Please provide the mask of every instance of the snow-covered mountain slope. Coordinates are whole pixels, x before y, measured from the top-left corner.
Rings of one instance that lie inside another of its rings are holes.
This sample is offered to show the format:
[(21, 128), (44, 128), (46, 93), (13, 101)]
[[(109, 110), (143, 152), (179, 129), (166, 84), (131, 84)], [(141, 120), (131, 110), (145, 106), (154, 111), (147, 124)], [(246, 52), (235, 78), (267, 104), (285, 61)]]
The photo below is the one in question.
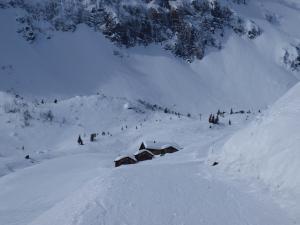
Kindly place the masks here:
[(299, 147), (300, 145), (300, 124), (299, 120), (300, 112), (300, 84), (298, 84), (283, 97), (266, 112), (255, 120), (246, 128), (235, 134), (224, 146), (220, 159), (221, 163), (225, 169), (230, 171), (234, 175), (245, 177), (250, 177), (258, 181), (263, 183), (276, 194), (287, 200), (281, 204), (289, 206), (291, 203), (295, 215), (300, 215), (300, 209), (299, 205), (300, 199), (300, 177), (298, 173), (300, 165), (299, 161), (300, 155)]
[[(150, 40), (145, 47), (138, 44), (145, 41), (133, 38), (138, 41), (128, 48), (115, 45), (114, 34), (124, 34), (124, 24), (120, 25), (122, 29), (108, 34), (92, 28), (85, 22), (72, 23), (73, 10), (63, 17), (56, 16), (46, 21), (36, 19), (40, 14), (44, 16), (45, 11), (26, 11), (22, 0), (10, 1), (11, 8), (0, 0), (0, 219), (0, 224), (11, 225), (100, 225), (127, 224), (134, 225), (173, 224), (218, 225), (223, 224), (282, 225), (299, 224), (299, 180), (296, 173), (299, 162), (297, 148), (300, 144), (297, 117), (299, 113), (299, 84), (290, 91), (269, 110), (241, 131), (258, 114), (258, 110), (274, 102), (299, 81), (300, 56), (299, 3), (295, 0), (253, 0), (243, 4), (235, 4), (244, 1), (219, 0), (232, 10), (235, 19), (241, 17), (244, 31), (251, 31), (254, 25), (260, 32), (254, 39), (251, 32), (233, 32), (237, 28), (230, 23), (216, 32), (211, 30), (212, 37), (224, 28), (219, 49), (206, 45), (204, 57), (189, 63), (174, 53), (174, 45), (167, 51), (165, 42)], [(114, 168), (113, 160), (120, 155), (135, 153), (143, 140), (174, 142), (183, 147), (179, 152), (156, 157), (150, 161)], [(79, 2), (88, 8), (96, 1), (37, 1), (25, 0), (26, 4), (48, 3), (49, 11)], [(104, 1), (116, 4), (120, 2), (132, 4), (146, 2), (155, 6), (165, 4), (168, 0)], [(208, 124), (209, 113), (226, 110), (218, 125)], [(171, 28), (168, 42), (179, 36)], [(99, 133), (96, 143), (89, 140), (91, 133)], [(35, 20), (32, 26), (27, 28), (25, 17)], [(230, 172), (233, 176), (247, 178), (230, 180), (226, 172)], [(83, 138), (84, 146), (77, 144), (78, 134)], [(173, 4), (192, 2), (176, 0)], [(230, 108), (241, 112), (229, 114)], [(58, 24), (51, 24), (51, 19), (58, 20)], [(39, 34), (33, 38), (32, 29)], [(270, 187), (276, 195), (270, 196)], [(117, 16), (112, 22), (126, 15)]]
[[(6, 147), (0, 149), (1, 168), (8, 168), (5, 176), (0, 177), (0, 221), (7, 225), (37, 224), (41, 225), (54, 224), (58, 225), (135, 224), (221, 224), (241, 224), (245, 223), (259, 225), (271, 224), (288, 225), (292, 223), (286, 212), (277, 206), (269, 196), (256, 191), (240, 182), (225, 181), (226, 175), (218, 172), (206, 158), (210, 154), (218, 150), (229, 137), (252, 119), (255, 114), (233, 114), (220, 117), (220, 125), (209, 127), (206, 115), (199, 116), (194, 114), (190, 117), (164, 113), (164, 109), (153, 111), (149, 105), (124, 99), (107, 97), (100, 95), (85, 97), (77, 97), (55, 103), (36, 104), (3, 93), (0, 116), (1, 126), (1, 142)], [(132, 165), (114, 168), (113, 161), (119, 154), (134, 154), (143, 140), (150, 140), (175, 142), (184, 148), (178, 152), (156, 157), (152, 160)], [(89, 142), (89, 135), (93, 132), (100, 132), (96, 142)], [(84, 146), (79, 146), (76, 142), (79, 133), (83, 136)], [(53, 117), (45, 115), (51, 110)], [(227, 125), (230, 118), (232, 125)], [(28, 154), (30, 159), (23, 158)], [(105, 135), (100, 134), (104, 131)]]
[[(233, 115), (229, 118), (220, 118), (220, 127), (216, 126), (215, 129), (210, 129), (207, 120), (208, 114), (183, 113), (172, 108), (167, 108), (141, 101), (131, 101), (124, 98), (109, 97), (102, 94), (96, 95), (77, 97), (65, 100), (58, 100), (57, 103), (51, 102), (34, 102), (22, 99), (22, 97), (1, 92), (0, 99), (0, 142), (4, 144), (0, 151), (0, 176), (8, 174), (21, 168), (30, 166), (45, 160), (71, 154), (80, 154), (85, 147), (81, 148), (77, 143), (78, 134), (82, 137), (84, 143), (88, 143), (89, 152), (107, 154), (113, 158), (123, 153), (134, 153), (140, 143), (144, 140), (157, 140), (177, 143), (183, 146), (191, 145), (197, 148), (203, 145), (208, 148), (205, 138), (202, 143), (198, 141), (198, 136), (191, 134), (201, 132), (211, 135), (212, 139), (217, 140), (211, 132), (218, 132), (218, 128), (233, 132), (227, 121), (231, 118), (234, 129), (238, 129), (243, 124), (249, 121), (254, 114), (241, 114)], [(96, 144), (90, 143), (90, 137), (91, 133), (98, 133)], [(178, 138), (183, 130), (187, 130), (186, 139)], [(33, 161), (24, 159), (28, 154)]]
[[(192, 63), (188, 63), (155, 45), (127, 49), (114, 46), (98, 32), (93, 31), (84, 25), (79, 25), (75, 32), (63, 32), (51, 31), (52, 39), (40, 38), (30, 45), (16, 32), (22, 25), (15, 19), (27, 13), (17, 8), (1, 9), (0, 20), (1, 35), (0, 40), (1, 81), (0, 86), (1, 90), (13, 89), (20, 94), (28, 96), (72, 96), (76, 94), (90, 94), (101, 90), (112, 96), (122, 96), (135, 99), (139, 98), (163, 105), (170, 106), (176, 104), (180, 110), (186, 109), (196, 112), (206, 112), (224, 107), (249, 108), (255, 108), (264, 107), (275, 100), (296, 83), (295, 73), (284, 62), (285, 49), (292, 53), (300, 32), (296, 29), (298, 10), (278, 1), (252, 1), (247, 5), (232, 5), (234, 10), (248, 19), (254, 21), (263, 31), (261, 35), (252, 40), (234, 33), (228, 34), (224, 40), (223, 47), (220, 51), (210, 49), (201, 61), (196, 60)], [(291, 53), (286, 58), (285, 62), (290, 64), (296, 55)], [(271, 18), (276, 21), (271, 23), (266, 18), (266, 14)]]
[[(110, 153), (116, 156), (126, 149), (131, 149), (131, 144), (144, 135), (139, 133), (142, 126), (145, 122), (152, 118), (156, 111), (169, 119), (169, 116), (178, 117), (174, 115), (175, 112), (164, 113), (165, 108), (154, 107), (143, 102), (132, 102), (122, 98), (114, 98), (105, 96), (101, 94), (85, 97), (76, 97), (66, 100), (41, 104), (40, 102), (32, 102), (4, 93), (0, 94), (0, 118), (1, 130), (0, 141), (4, 144), (0, 151), (0, 174), (1, 176), (32, 164), (30, 160), (24, 160), (24, 156), (29, 155), (34, 159), (34, 163), (47, 159), (64, 155), (80, 153), (77, 142), (78, 135), (82, 136), (84, 143), (89, 142), (90, 134), (95, 133), (99, 133), (100, 142), (93, 149), (97, 152), (101, 149), (102, 153), (109, 153), (111, 148), (117, 150)], [(131, 134), (129, 131), (136, 131), (137, 136), (131, 135), (131, 141), (127, 142), (126, 136)]]

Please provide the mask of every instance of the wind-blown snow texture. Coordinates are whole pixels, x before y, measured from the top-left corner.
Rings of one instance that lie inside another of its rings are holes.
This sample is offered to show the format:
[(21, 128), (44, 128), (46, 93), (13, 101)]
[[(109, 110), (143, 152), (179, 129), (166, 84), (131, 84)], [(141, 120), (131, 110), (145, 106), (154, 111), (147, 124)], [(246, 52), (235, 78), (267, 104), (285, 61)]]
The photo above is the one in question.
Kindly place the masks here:
[(300, 154), (299, 150), (300, 142), (300, 124), (299, 120), (300, 110), (300, 85), (298, 84), (283, 97), (269, 110), (255, 120), (246, 128), (234, 135), (224, 146), (224, 151), (220, 160), (224, 166), (236, 175), (248, 176), (263, 182), (277, 194), (281, 195), (289, 201), (282, 204), (292, 204), (296, 215), (300, 216), (300, 211), (299, 204), (295, 204), (300, 202), (300, 176), (296, 173), (299, 169), (299, 160)]

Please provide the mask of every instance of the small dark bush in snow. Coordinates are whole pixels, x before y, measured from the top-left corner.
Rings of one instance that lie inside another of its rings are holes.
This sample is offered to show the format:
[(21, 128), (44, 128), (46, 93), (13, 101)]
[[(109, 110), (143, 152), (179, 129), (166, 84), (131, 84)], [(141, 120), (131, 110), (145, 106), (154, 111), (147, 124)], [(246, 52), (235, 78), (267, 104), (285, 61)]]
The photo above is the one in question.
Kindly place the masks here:
[(45, 121), (47, 121), (52, 122), (54, 118), (54, 116), (51, 110), (46, 111), (48, 112), (44, 112), (40, 114), (40, 117)]
[(29, 110), (25, 110), (23, 113), (23, 118), (25, 127), (26, 126), (30, 126), (30, 120), (33, 118), (30, 113)]
[(96, 141), (96, 138), (97, 134), (96, 133), (92, 133), (90, 136), (90, 141), (92, 142)]
[(5, 114), (6, 113), (16, 113), (20, 112), (20, 109), (17, 105), (8, 103), (3, 106)]
[(83, 141), (80, 135), (79, 136), (77, 140), (77, 142), (79, 145), (83, 145)]

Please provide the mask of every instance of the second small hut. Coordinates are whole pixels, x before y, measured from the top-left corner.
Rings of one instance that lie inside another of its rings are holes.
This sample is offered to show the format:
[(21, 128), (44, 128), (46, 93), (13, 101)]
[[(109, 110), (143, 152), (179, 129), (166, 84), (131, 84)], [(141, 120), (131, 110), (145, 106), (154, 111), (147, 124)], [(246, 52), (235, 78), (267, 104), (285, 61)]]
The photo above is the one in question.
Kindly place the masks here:
[(177, 144), (173, 143), (166, 143), (158, 142), (152, 141), (154, 142), (147, 141), (143, 141), (140, 146), (139, 151), (146, 150), (150, 151), (152, 154), (157, 155), (162, 155), (168, 153), (173, 153), (179, 151), (180, 147)]
[(115, 167), (118, 167), (122, 165), (134, 164), (138, 162), (137, 161), (135, 157), (133, 156), (121, 156), (117, 158), (116, 158), (114, 162), (115, 162)]
[(145, 150), (141, 150), (135, 153), (134, 155), (137, 160), (137, 161), (141, 161), (150, 160), (154, 157), (154, 154), (153, 153), (149, 151), (144, 149)]

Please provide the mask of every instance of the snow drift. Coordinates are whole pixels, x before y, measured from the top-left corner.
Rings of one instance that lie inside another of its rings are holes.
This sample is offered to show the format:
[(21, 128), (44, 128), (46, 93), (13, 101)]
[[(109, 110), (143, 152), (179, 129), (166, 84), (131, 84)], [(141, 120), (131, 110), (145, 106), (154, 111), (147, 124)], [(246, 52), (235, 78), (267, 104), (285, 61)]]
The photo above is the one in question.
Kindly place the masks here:
[[(223, 166), (231, 172), (243, 176), (249, 176), (263, 182), (274, 191), (283, 195), (289, 199), (293, 199), (294, 202), (299, 202), (300, 198), (300, 176), (297, 174), (300, 168), (299, 160), (300, 156), (299, 145), (300, 147), (300, 122), (299, 118), (300, 114), (300, 84), (297, 84), (269, 110), (243, 130), (235, 134), (224, 146), (221, 159)], [(299, 216), (300, 209), (296, 208), (296, 212)]]

